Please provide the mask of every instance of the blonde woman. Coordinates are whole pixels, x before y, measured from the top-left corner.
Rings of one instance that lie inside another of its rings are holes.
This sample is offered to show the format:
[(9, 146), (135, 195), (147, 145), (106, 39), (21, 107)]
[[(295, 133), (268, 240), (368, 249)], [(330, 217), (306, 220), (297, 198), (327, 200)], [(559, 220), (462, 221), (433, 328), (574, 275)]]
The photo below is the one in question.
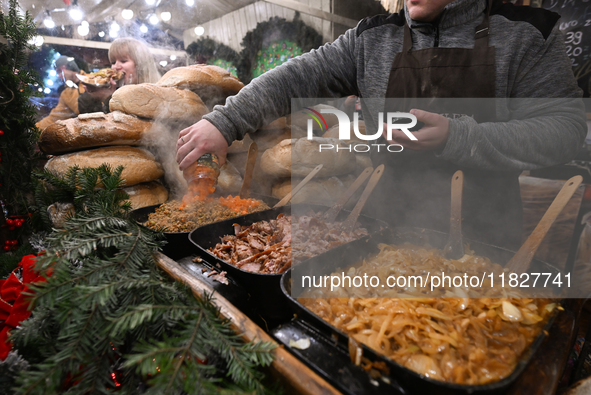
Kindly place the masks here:
[(111, 86), (107, 88), (98, 88), (91, 86), (87, 86), (88, 93), (80, 95), (78, 102), (79, 113), (102, 112), (109, 113), (109, 108), (108, 103), (113, 92), (120, 86), (126, 84), (153, 83), (157, 82), (161, 76), (156, 67), (154, 59), (148, 48), (143, 42), (133, 38), (127, 38), (120, 38), (113, 41), (109, 49), (108, 56), (113, 69), (124, 72), (124, 77), (118, 81), (111, 80)]

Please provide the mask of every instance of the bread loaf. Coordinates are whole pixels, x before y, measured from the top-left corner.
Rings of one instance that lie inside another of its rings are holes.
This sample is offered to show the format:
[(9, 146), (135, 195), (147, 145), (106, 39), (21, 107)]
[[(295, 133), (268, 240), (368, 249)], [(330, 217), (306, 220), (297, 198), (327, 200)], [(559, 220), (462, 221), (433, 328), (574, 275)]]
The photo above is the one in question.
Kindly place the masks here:
[[(292, 197), (291, 202), (295, 204), (300, 203), (312, 203), (325, 205), (329, 206), (336, 202), (350, 184), (354, 181), (355, 177), (346, 176), (342, 179), (334, 176), (327, 178), (313, 179), (304, 186), (296, 195)], [(272, 196), (281, 199), (291, 191), (291, 187), (296, 185), (303, 179), (295, 179), (287, 178), (276, 182), (273, 186), (272, 191)]]
[(140, 148), (128, 146), (112, 146), (71, 153), (53, 157), (45, 164), (45, 169), (53, 173), (58, 176), (63, 177), (67, 174), (69, 167), (76, 166), (83, 168), (89, 167), (96, 168), (103, 164), (109, 164), (113, 170), (121, 165), (124, 166), (122, 174), (123, 186), (129, 186), (141, 183), (155, 180), (163, 176), (164, 172), (160, 163), (156, 161), (153, 155), (148, 151)]
[[(350, 134), (351, 138), (347, 140), (340, 140), (350, 144), (359, 144), (357, 143), (366, 144), (371, 144), (375, 141), (366, 141), (361, 139), (355, 134), (354, 129), (354, 124), (352, 121), (349, 126), (350, 126)], [(337, 124), (324, 133), (321, 137), (330, 138), (339, 138), (339, 125)], [(366, 132), (365, 125), (364, 121), (360, 120), (358, 122), (358, 131), (365, 136)]]
[(168, 199), (169, 192), (161, 183), (155, 181), (143, 183), (123, 188), (121, 189), (129, 195), (129, 200), (132, 205), (132, 209), (136, 209), (149, 206), (165, 203)]
[(231, 162), (227, 160), (225, 164), (220, 168), (220, 174), (217, 182), (216, 191), (218, 191), (223, 195), (232, 194), (236, 194), (240, 191), (243, 181), (242, 177), (236, 168)]
[(118, 111), (107, 114), (101, 113), (82, 114), (77, 117), (58, 121), (50, 125), (42, 131), (38, 144), (40, 149), (47, 154), (57, 154), (89, 148), (110, 145), (138, 145), (152, 125), (151, 121), (141, 119), (133, 115), (129, 115)]
[(165, 87), (153, 84), (138, 84), (134, 85), (125, 85), (114, 92), (110, 101), (109, 106), (111, 111), (120, 111), (149, 119), (178, 120), (194, 123), (200, 120), (202, 116), (209, 111), (198, 95), (190, 91), (173, 87)]
[(210, 109), (217, 104), (224, 104), (226, 97), (234, 95), (244, 87), (244, 84), (237, 78), (233, 76), (226, 70), (217, 66), (199, 64), (185, 67), (179, 67), (172, 69), (163, 75), (157, 83), (158, 85), (168, 87), (175, 87), (192, 91), (199, 95)]
[(330, 144), (335, 147), (341, 144), (338, 139), (324, 138), (315, 138), (311, 140), (304, 138), (296, 139), (284, 140), (274, 147), (265, 151), (261, 159), (261, 168), (266, 174), (276, 177), (306, 177), (318, 164), (323, 164), (323, 167), (317, 175), (319, 177), (328, 177), (336, 175), (346, 174), (352, 172), (356, 169), (356, 161), (355, 154), (346, 150), (330, 150), (324, 149), (320, 152), (320, 144)]

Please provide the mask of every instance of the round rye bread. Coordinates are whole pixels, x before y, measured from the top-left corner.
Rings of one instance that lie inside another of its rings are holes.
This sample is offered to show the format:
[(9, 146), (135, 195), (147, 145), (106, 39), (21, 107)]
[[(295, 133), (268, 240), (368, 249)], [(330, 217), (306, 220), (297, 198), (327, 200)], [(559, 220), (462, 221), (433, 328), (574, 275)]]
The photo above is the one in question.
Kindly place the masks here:
[(240, 80), (232, 75), (226, 70), (218, 66), (210, 65), (199, 64), (183, 67), (179, 67), (172, 69), (163, 75), (157, 84), (161, 86), (183, 88), (197, 93), (205, 103), (223, 101), (228, 96), (235, 95), (245, 86)]
[[(323, 168), (317, 174), (318, 177), (327, 177), (345, 174), (353, 172), (356, 168), (356, 162), (355, 153), (346, 150), (338, 139), (330, 138), (317, 138), (310, 140), (306, 138), (284, 140), (272, 148), (265, 151), (261, 159), (261, 169), (268, 175), (276, 177), (306, 177), (318, 164), (323, 164)], [(339, 150), (333, 149), (321, 149), (321, 144), (325, 147), (335, 147), (339, 146)]]
[(111, 145), (139, 145), (145, 134), (152, 126), (151, 121), (141, 119), (133, 115), (126, 114), (119, 111), (107, 114), (101, 112), (86, 114), (82, 114), (77, 117), (58, 121), (50, 125), (42, 131), (38, 144), (40, 149), (47, 154), (59, 154), (89, 148)]
[(120, 166), (124, 166), (122, 174), (123, 186), (129, 186), (158, 179), (164, 175), (163, 169), (160, 163), (156, 161), (153, 155), (147, 150), (135, 147), (127, 146), (112, 146), (71, 153), (53, 157), (45, 164), (45, 169), (60, 177), (64, 177), (67, 173), (69, 168), (76, 165), (81, 168), (96, 168), (103, 164), (109, 164), (113, 170)]
[(143, 183), (123, 188), (123, 190), (129, 195), (129, 199), (132, 205), (132, 209), (136, 209), (140, 208), (164, 203), (168, 200), (169, 192), (163, 185), (156, 181)]
[(138, 84), (136, 85), (126, 85), (116, 90), (112, 95), (109, 105), (111, 111), (120, 111), (140, 117), (152, 119), (170, 120), (180, 120), (194, 123), (200, 120), (202, 116), (210, 112), (198, 95), (190, 91), (173, 87), (166, 87), (153, 84)]

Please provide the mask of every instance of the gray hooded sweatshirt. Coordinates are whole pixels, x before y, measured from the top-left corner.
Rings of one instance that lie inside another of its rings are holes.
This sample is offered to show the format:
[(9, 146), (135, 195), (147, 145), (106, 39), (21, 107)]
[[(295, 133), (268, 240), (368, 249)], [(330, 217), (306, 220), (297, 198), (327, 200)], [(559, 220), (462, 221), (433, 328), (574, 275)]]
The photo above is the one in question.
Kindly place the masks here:
[[(518, 171), (556, 165), (571, 160), (582, 145), (587, 132), (584, 107), (580, 99), (581, 93), (572, 72), (571, 63), (566, 54), (563, 35), (558, 28), (558, 15), (547, 10), (503, 4), (501, 0), (495, 0), (491, 10), (489, 45), (496, 48), (496, 98), (573, 98), (550, 104), (538, 104), (534, 101), (527, 110), (528, 118), (511, 121), (509, 107), (497, 107), (497, 118), (506, 121), (479, 124), (468, 116), (450, 120), (450, 131), (448, 141), (438, 156), (458, 165), (487, 170)], [(291, 60), (253, 80), (238, 95), (228, 98), (225, 106), (216, 106), (212, 112), (204, 117), (220, 130), (229, 144), (269, 122), (290, 112), (291, 98), (340, 97), (355, 95), (365, 98), (384, 98), (389, 78), (389, 71), (396, 54), (402, 50), (404, 25), (405, 20), (412, 30), (413, 50), (436, 46), (470, 48), (474, 46), (474, 29), (483, 20), (487, 0), (456, 0), (446, 6), (436, 25), (412, 20), (405, 9), (398, 14), (376, 16), (365, 19), (334, 41)]]

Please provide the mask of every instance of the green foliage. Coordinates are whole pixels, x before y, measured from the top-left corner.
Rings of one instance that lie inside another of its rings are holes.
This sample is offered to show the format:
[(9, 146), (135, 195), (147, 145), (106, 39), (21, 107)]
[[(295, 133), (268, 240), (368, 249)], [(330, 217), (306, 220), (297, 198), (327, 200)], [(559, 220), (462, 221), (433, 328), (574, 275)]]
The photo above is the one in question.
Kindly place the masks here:
[(104, 164), (96, 168), (87, 168), (81, 169), (76, 166), (69, 168), (64, 178), (59, 177), (48, 171), (36, 172), (34, 174), (38, 181), (35, 186), (35, 202), (40, 209), (40, 213), (45, 229), (49, 230), (53, 226), (46, 208), (56, 202), (72, 204), (76, 213), (103, 212), (107, 215), (122, 218), (126, 218), (131, 208), (131, 203), (126, 200), (130, 197), (121, 189), (121, 174), (124, 166), (119, 166), (114, 172), (108, 164)]
[(289, 22), (283, 18), (274, 17), (264, 22), (259, 22), (254, 30), (248, 32), (244, 37), (241, 44), (244, 48), (240, 53), (240, 58), (237, 68), (238, 76), (241, 81), (246, 84), (252, 79), (252, 71), (256, 64), (256, 60), (258, 51), (268, 46), (274, 42), (282, 40), (289, 40), (295, 42), (300, 49), (304, 52), (308, 52), (312, 49), (317, 48), (322, 44), (322, 36), (311, 27), (306, 25), (300, 18), (299, 12), (297, 12), (292, 22)]
[[(0, 137), (0, 197), (9, 210), (9, 215), (31, 213), (32, 186), (31, 175), (32, 170), (41, 156), (35, 149), (38, 138), (38, 131), (35, 126), (35, 109), (29, 100), (35, 93), (32, 88), (32, 84), (39, 83), (36, 73), (26, 67), (29, 52), (37, 48), (28, 43), (35, 34), (35, 24), (31, 16), (28, 12), (21, 16), (18, 11), (18, 4), (16, 0), (9, 0), (9, 14), (0, 14), (0, 35), (7, 39), (7, 44), (0, 43), (0, 103), (0, 129), (3, 133)], [(4, 215), (0, 211), (0, 225), (4, 224)], [(7, 235), (0, 235), (1, 239)]]
[(186, 52), (193, 57), (200, 63), (204, 63), (211, 58), (221, 59), (235, 63), (239, 61), (239, 54), (230, 47), (224, 44), (218, 42), (208, 37), (202, 37), (187, 46)]
[[(76, 213), (67, 220), (63, 229), (54, 231), (47, 239), (47, 254), (38, 259), (37, 268), (44, 274), (52, 273), (47, 282), (33, 286), (33, 315), (11, 336), (16, 348), (32, 365), (29, 371), (20, 375), (14, 390), (16, 394), (52, 394), (64, 392), (98, 394), (116, 391), (123, 394), (189, 394), (220, 393), (221, 388), (231, 388), (233, 392), (266, 392), (258, 367), (271, 363), (271, 344), (263, 343), (244, 344), (211, 302), (211, 294), (196, 299), (187, 287), (174, 281), (158, 268), (153, 253), (161, 244), (161, 235), (143, 227), (127, 218), (128, 207), (121, 204), (122, 196), (116, 191), (121, 181), (119, 168), (113, 172), (106, 166), (96, 169), (71, 169), (66, 178), (60, 181), (46, 173), (39, 175), (54, 196), (68, 196), (76, 207)], [(101, 181), (105, 189), (98, 188)]]

